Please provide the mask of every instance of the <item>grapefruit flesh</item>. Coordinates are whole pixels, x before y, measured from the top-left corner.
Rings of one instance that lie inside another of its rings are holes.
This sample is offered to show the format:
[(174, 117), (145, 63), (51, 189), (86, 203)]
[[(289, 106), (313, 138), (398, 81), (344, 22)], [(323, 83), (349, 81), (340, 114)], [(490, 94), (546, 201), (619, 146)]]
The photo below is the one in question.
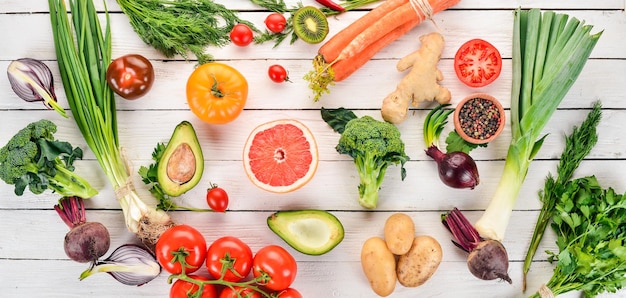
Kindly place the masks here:
[(318, 154), (316, 142), (310, 130), (299, 121), (290, 119), (282, 119), (263, 124), (254, 129), (249, 136), (244, 149), (243, 161), (246, 174), (257, 187), (271, 192), (284, 193), (293, 191), (305, 185), (314, 176), (318, 162)]

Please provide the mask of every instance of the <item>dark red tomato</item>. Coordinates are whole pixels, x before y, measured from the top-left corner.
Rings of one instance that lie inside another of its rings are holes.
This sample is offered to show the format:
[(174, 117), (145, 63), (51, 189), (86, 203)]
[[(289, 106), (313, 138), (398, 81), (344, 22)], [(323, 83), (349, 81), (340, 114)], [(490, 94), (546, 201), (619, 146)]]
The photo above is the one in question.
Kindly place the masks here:
[(234, 287), (234, 290), (228, 287), (227, 287), (222, 290), (222, 291), (219, 297), (220, 298), (262, 298), (261, 294), (249, 288), (238, 287)]
[(264, 286), (269, 289), (275, 291), (281, 291), (289, 288), (295, 279), (297, 270), (297, 265), (295, 259), (290, 253), (280, 246), (276, 245), (268, 245), (259, 250), (254, 257), (253, 262), (253, 274), (255, 278), (260, 276), (264, 273), (270, 276), (270, 280)]
[(282, 14), (278, 13), (272, 13), (267, 16), (265, 20), (265, 24), (269, 31), (276, 33), (279, 33), (283, 31), (286, 26), (287, 21), (286, 20), (286, 19)]
[(271, 80), (277, 83), (281, 83), (287, 81), (289, 81), (288, 75), (286, 70), (283, 66), (276, 64), (275, 65), (271, 65), (268, 70), (268, 76), (269, 76)]
[[(218, 298), (217, 292), (214, 285), (210, 284), (205, 284), (203, 287), (202, 292), (200, 296), (195, 296), (198, 290), (199, 290), (199, 286), (190, 282), (179, 279), (175, 281), (170, 289), (170, 298), (187, 298), (191, 297), (206, 298)], [(190, 278), (197, 280), (209, 280), (206, 277), (193, 275), (189, 275)]]
[(215, 279), (219, 279), (222, 274), (222, 267), (226, 266), (223, 279), (227, 281), (236, 282), (241, 280), (247, 276), (251, 270), (253, 257), (252, 252), (249, 246), (238, 238), (230, 236), (225, 236), (214, 241), (208, 248), (206, 260), (206, 265), (209, 272)]
[(215, 185), (211, 185), (211, 187), (207, 190), (206, 199), (208, 205), (213, 211), (220, 212), (225, 212), (228, 206), (229, 202), (229, 198), (227, 192), (222, 188)]
[(460, 47), (455, 56), (454, 63), (455, 72), (461, 81), (468, 86), (473, 87), (482, 87), (490, 84), (497, 79), (501, 72), (502, 64), (502, 59), (500, 53), (493, 45), (486, 41), (481, 39), (474, 39), (467, 42)]
[(151, 62), (143, 56), (136, 54), (129, 54), (113, 60), (108, 67), (106, 74), (106, 79), (111, 89), (117, 94), (124, 98), (129, 100), (136, 99), (146, 94), (151, 88), (154, 81), (154, 71)]
[(180, 225), (170, 228), (162, 233), (157, 242), (155, 249), (157, 260), (162, 267), (171, 274), (180, 274), (182, 271), (181, 261), (172, 262), (172, 259), (183, 260), (187, 265), (185, 273), (191, 273), (197, 271), (204, 263), (207, 250), (205, 239), (201, 233), (193, 227), (186, 225)]
[(276, 292), (275, 294), (277, 298), (301, 298), (303, 297), (300, 292), (293, 288), (288, 288), (288, 289), (281, 291)]
[(250, 44), (253, 40), (253, 32), (250, 28), (250, 27), (245, 24), (240, 23), (234, 26), (230, 33), (230, 38), (233, 43), (238, 46), (246, 46)]

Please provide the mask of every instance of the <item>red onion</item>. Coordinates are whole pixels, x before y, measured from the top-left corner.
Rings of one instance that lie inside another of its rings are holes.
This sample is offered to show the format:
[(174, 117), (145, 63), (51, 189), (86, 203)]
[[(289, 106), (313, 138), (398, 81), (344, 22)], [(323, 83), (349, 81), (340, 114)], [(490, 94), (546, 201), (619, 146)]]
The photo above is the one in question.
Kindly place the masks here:
[(474, 189), (475, 186), (479, 184), (479, 175), (475, 161), (467, 154), (459, 151), (446, 153), (441, 152), (438, 147), (432, 145), (426, 150), (426, 154), (432, 158), (437, 162), (439, 177), (445, 185), (455, 188), (467, 188)]

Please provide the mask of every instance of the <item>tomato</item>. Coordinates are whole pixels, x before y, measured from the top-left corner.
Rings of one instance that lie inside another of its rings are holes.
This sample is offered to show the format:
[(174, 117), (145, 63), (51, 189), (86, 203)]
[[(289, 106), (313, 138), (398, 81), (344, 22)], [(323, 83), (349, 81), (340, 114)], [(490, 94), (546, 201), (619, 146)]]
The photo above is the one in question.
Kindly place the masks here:
[(269, 31), (276, 33), (279, 33), (283, 31), (286, 26), (287, 21), (286, 20), (286, 19), (282, 14), (278, 13), (272, 13), (267, 16), (265, 20), (265, 24)]
[[(175, 281), (170, 289), (170, 298), (180, 298), (197, 297), (193, 295), (198, 291), (199, 287), (196, 285), (190, 282), (179, 279)], [(200, 298), (218, 298), (217, 292), (214, 285), (210, 284), (204, 284), (201, 296), (197, 296)], [(189, 275), (190, 278), (197, 280), (209, 280), (206, 277), (193, 275)]]
[(225, 212), (228, 206), (229, 198), (227, 192), (222, 188), (216, 185), (212, 184), (210, 188), (207, 190), (206, 199), (208, 205), (213, 211), (220, 212)]
[(136, 99), (146, 94), (152, 87), (154, 80), (154, 70), (150, 61), (141, 55), (135, 54), (129, 54), (120, 57), (112, 61), (107, 68), (106, 77), (107, 83), (114, 92), (124, 98), (129, 100)]
[(180, 274), (182, 271), (181, 261), (171, 262), (175, 258), (182, 260), (187, 263), (186, 273), (191, 273), (196, 271), (203, 265), (207, 251), (205, 239), (201, 233), (193, 227), (186, 225), (178, 225), (170, 228), (161, 234), (155, 248), (157, 260), (162, 267), (171, 274)]
[(211, 124), (222, 124), (230, 122), (237, 118), (243, 109), (247, 100), (248, 92), (248, 83), (244, 76), (238, 71), (232, 67), (222, 63), (213, 62), (201, 65), (195, 69), (188, 79), (186, 87), (186, 94), (188, 103), (191, 110), (199, 119)]
[(236, 286), (235, 285), (234, 290), (228, 287), (224, 288), (221, 293), (219, 297), (220, 298), (262, 298), (261, 294), (249, 288), (238, 287)]
[(268, 245), (259, 250), (254, 257), (253, 262), (253, 272), (255, 279), (265, 273), (271, 278), (264, 286), (269, 289), (275, 291), (281, 291), (289, 288), (295, 279), (297, 270), (297, 265), (293, 256), (286, 250), (280, 246), (276, 245)]
[(500, 53), (493, 45), (486, 41), (481, 39), (474, 39), (467, 42), (460, 47), (455, 56), (454, 63), (454, 67), (458, 78), (466, 85), (472, 87), (482, 87), (490, 84), (497, 79), (501, 72), (502, 64), (502, 59)]
[(303, 297), (300, 292), (293, 288), (289, 288), (282, 291), (276, 292), (275, 294), (277, 298), (301, 298)]
[(226, 265), (226, 270), (223, 279), (227, 281), (236, 282), (241, 280), (247, 276), (251, 270), (253, 257), (252, 252), (249, 246), (238, 238), (230, 236), (225, 236), (214, 241), (209, 247), (207, 252), (206, 265), (209, 272), (215, 279), (219, 279), (222, 274), (222, 267)]
[(234, 44), (238, 46), (246, 46), (250, 44), (253, 40), (253, 32), (250, 27), (245, 24), (239, 23), (241, 24), (236, 24), (232, 29), (230, 33), (230, 38), (233, 43)]
[(286, 69), (283, 66), (275, 64), (276, 65), (271, 65), (268, 70), (268, 74), (271, 80), (277, 83), (281, 83), (289, 80)]

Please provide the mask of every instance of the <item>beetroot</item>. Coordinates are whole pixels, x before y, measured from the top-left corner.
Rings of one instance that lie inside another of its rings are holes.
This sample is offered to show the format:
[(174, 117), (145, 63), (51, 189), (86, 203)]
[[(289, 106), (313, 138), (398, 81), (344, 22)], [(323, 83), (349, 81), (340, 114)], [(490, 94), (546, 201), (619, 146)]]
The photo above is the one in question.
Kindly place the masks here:
[(108, 231), (105, 226), (97, 222), (87, 222), (86, 219), (83, 199), (78, 197), (64, 197), (58, 202), (60, 204), (53, 206), (63, 221), (70, 227), (70, 231), (65, 235), (64, 248), (67, 256), (73, 260), (82, 263), (95, 262), (109, 250), (110, 244), (110, 236)]

